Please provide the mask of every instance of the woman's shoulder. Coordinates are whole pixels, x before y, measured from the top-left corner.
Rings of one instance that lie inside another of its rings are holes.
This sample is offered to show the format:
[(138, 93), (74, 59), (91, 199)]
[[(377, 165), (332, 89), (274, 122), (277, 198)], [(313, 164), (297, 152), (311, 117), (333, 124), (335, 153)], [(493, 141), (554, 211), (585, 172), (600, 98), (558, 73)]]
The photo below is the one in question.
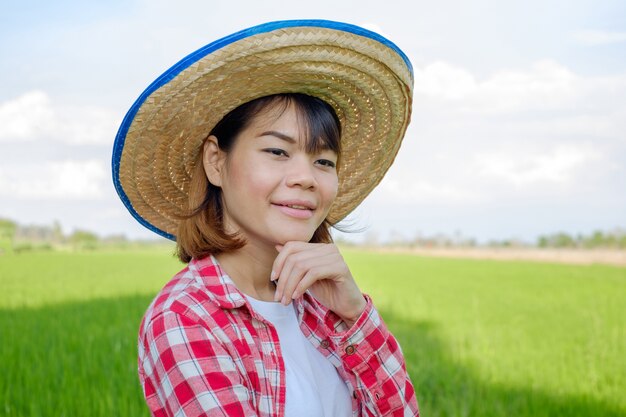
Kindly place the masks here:
[(206, 293), (206, 288), (204, 288), (188, 265), (171, 278), (155, 296), (146, 311), (142, 320), (141, 330), (161, 314), (178, 314), (196, 320), (204, 320), (211, 315), (216, 307), (211, 301), (210, 295)]
[(194, 259), (172, 278), (157, 294), (147, 309), (142, 321), (142, 329), (159, 316), (165, 314), (176, 314), (200, 323), (209, 328), (222, 318), (224, 310), (236, 309), (245, 303), (244, 298), (229, 278), (220, 269), (213, 257), (209, 257), (199, 260)]

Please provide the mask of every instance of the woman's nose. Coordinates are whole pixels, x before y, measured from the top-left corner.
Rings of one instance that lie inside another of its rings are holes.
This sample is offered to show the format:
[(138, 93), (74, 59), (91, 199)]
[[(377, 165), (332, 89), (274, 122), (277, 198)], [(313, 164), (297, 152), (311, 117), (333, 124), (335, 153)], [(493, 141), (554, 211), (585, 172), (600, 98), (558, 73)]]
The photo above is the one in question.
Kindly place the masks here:
[(308, 157), (304, 158), (293, 158), (289, 167), (286, 173), (286, 184), (291, 187), (299, 186), (306, 189), (317, 187), (317, 182), (313, 171), (313, 167)]

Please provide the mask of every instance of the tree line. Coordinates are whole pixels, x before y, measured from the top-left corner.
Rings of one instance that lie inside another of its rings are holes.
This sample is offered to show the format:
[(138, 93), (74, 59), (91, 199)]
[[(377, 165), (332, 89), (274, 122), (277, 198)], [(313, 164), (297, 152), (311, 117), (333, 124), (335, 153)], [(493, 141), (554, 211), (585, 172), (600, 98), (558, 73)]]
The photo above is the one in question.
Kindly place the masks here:
[(537, 246), (543, 248), (579, 248), (586, 249), (601, 248), (626, 249), (626, 232), (622, 229), (618, 229), (608, 232), (599, 230), (587, 235), (582, 234), (572, 235), (563, 232), (540, 236), (537, 240)]
[(112, 245), (112, 244), (123, 245), (131, 241), (123, 235), (112, 235), (103, 238), (92, 232), (87, 230), (78, 229), (68, 234), (64, 234), (60, 224), (57, 220), (51, 225), (21, 225), (10, 219), (4, 218), (0, 218), (0, 253), (13, 252), (20, 252), (32, 250), (50, 250), (59, 248), (84, 249), (94, 249), (105, 244)]
[[(480, 246), (497, 247), (529, 247), (552, 248), (589, 249), (605, 248), (610, 249), (626, 249), (626, 230), (619, 228), (608, 231), (597, 230), (589, 234), (570, 234), (563, 232), (541, 235), (535, 241), (530, 243), (514, 239), (493, 240), (481, 245), (473, 238), (461, 236), (460, 232), (456, 232), (451, 236), (440, 234), (429, 236), (419, 235), (412, 239), (407, 239), (399, 235), (392, 236), (387, 242), (381, 243), (374, 234), (367, 235), (363, 244), (369, 246), (383, 246), (440, 247), (476, 247)], [(0, 218), (0, 253), (7, 252), (18, 252), (36, 249), (53, 249), (61, 247), (68, 247), (74, 249), (93, 249), (103, 246), (126, 246), (134, 242), (122, 234), (102, 237), (88, 230), (77, 229), (68, 234), (64, 233), (59, 222), (55, 221), (52, 225), (21, 225), (10, 219)], [(142, 244), (160, 244), (162, 240), (141, 241)], [(350, 242), (339, 240), (344, 244), (351, 244)]]

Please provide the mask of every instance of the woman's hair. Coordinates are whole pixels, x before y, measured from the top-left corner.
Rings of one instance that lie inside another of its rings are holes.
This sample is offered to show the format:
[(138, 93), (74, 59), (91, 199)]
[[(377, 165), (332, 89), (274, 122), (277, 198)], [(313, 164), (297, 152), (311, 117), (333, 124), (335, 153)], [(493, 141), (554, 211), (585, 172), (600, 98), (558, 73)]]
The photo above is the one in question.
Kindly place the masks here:
[[(264, 111), (277, 109), (277, 118), (291, 105), (296, 109), (297, 118), (305, 133), (306, 152), (316, 152), (326, 148), (333, 151), (341, 158), (340, 137), (340, 122), (333, 108), (326, 102), (318, 98), (298, 93), (286, 93), (262, 97), (246, 103), (229, 112), (213, 129), (208, 136), (217, 136), (219, 149), (226, 153), (230, 152), (239, 134), (260, 114)], [(196, 160), (189, 186), (187, 213), (179, 217), (176, 254), (181, 261), (187, 263), (193, 258), (200, 259), (209, 255), (235, 250), (243, 247), (247, 242), (238, 234), (228, 234), (223, 227), (223, 213), (221, 189), (208, 182), (202, 161), (203, 154), (201, 150)], [(310, 242), (315, 243), (328, 243), (333, 241), (330, 232), (331, 224), (325, 219), (314, 233)]]

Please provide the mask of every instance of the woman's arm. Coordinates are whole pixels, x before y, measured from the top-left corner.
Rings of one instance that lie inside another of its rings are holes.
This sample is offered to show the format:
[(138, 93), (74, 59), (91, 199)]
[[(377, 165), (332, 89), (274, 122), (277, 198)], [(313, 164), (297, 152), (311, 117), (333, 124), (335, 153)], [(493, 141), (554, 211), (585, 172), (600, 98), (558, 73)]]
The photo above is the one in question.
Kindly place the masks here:
[(367, 304), (365, 309), (353, 325), (346, 330), (336, 333), (331, 333), (330, 337), (347, 373), (354, 377), (355, 396), (361, 401), (361, 415), (366, 416), (419, 416), (419, 411), (414, 389), (406, 370), (405, 361), (400, 346), (395, 338), (390, 332), (375, 308), (370, 297), (364, 294)]
[(152, 414), (159, 417), (241, 416), (249, 417), (258, 416), (253, 408), (251, 395), (234, 363), (233, 359), (223, 346), (206, 328), (187, 317), (173, 312), (165, 312), (155, 317), (147, 324), (141, 341), (139, 366), (145, 397)]
[(280, 251), (273, 265), (273, 279), (278, 279), (276, 300), (282, 300), (285, 304), (308, 290), (315, 299), (333, 313), (336, 319), (334, 323), (327, 323), (330, 336), (347, 373), (354, 377), (353, 384), (356, 388), (355, 394), (361, 401), (363, 409), (362, 414), (366, 416), (418, 416), (419, 412), (413, 386), (407, 373), (404, 357), (397, 341), (389, 331), (373, 305), (371, 298), (360, 291), (348, 267), (336, 246), (329, 243), (316, 244), (303, 242), (290, 242), (276, 248)]

